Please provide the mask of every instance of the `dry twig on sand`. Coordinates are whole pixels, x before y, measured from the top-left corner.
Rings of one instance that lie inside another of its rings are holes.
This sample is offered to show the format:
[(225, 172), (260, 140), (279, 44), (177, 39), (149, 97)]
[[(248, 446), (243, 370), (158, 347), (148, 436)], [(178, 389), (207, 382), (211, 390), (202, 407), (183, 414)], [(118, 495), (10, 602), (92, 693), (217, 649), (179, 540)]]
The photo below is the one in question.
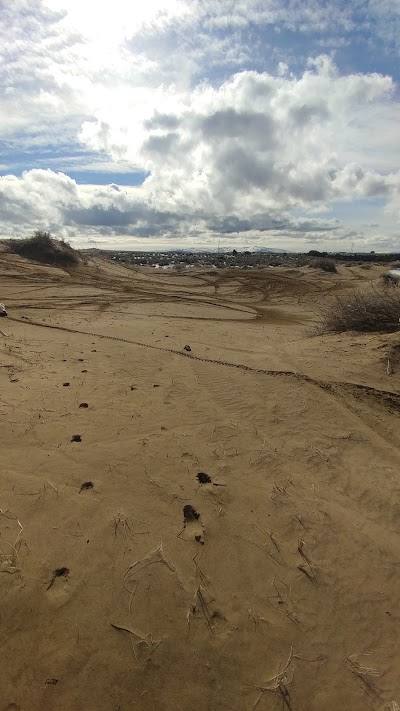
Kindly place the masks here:
[(196, 592), (196, 597), (198, 600), (205, 619), (208, 627), (211, 633), (213, 632), (211, 621), (211, 616), (209, 610), (208, 605), (200, 586), (199, 586)]
[(180, 587), (186, 592), (185, 588), (176, 569), (173, 564), (168, 561), (164, 556), (162, 542), (160, 542), (156, 548), (152, 550), (147, 554), (130, 565), (125, 572), (123, 577), (124, 581), (135, 573), (137, 573), (149, 566), (158, 563), (164, 563), (169, 569), (169, 570), (175, 574), (178, 580)]
[(149, 634), (144, 636), (137, 632), (125, 626), (119, 625), (111, 622), (110, 625), (115, 629), (121, 631), (127, 632), (139, 640), (133, 647), (133, 650), (136, 661), (138, 661), (138, 657), (137, 653), (141, 648), (145, 647), (146, 651), (144, 659), (142, 663), (143, 667), (146, 664), (150, 657), (159, 646), (162, 643), (163, 639), (158, 640), (154, 641), (151, 634)]
[(380, 676), (380, 673), (373, 667), (369, 667), (361, 664), (359, 660), (359, 656), (356, 652), (347, 658), (348, 665), (351, 672), (357, 676), (364, 684), (369, 692), (379, 697), (380, 695), (375, 686), (375, 682), (369, 677), (375, 678)]
[(314, 584), (317, 585), (318, 583), (315, 570), (315, 566), (310, 559), (304, 550), (305, 542), (301, 540), (298, 546), (298, 551), (302, 558), (304, 563), (298, 566), (297, 566), (300, 571), (304, 573), (309, 580)]
[(350, 655), (347, 659), (349, 666), (350, 670), (355, 674), (359, 676), (372, 676), (376, 677), (381, 675), (376, 669), (372, 667), (368, 667), (360, 664), (358, 657), (359, 655), (355, 653), (355, 654)]
[(114, 537), (116, 538), (119, 530), (121, 530), (127, 542), (129, 533), (133, 537), (136, 535), (149, 535), (150, 531), (133, 531), (129, 522), (131, 517), (126, 517), (122, 509), (119, 509), (116, 514), (113, 518), (111, 525), (114, 530)]
[(196, 558), (198, 554), (193, 558), (193, 561), (196, 567), (196, 574), (200, 580), (200, 584), (201, 584), (205, 587), (209, 586), (210, 582), (210, 580), (200, 567), (196, 559)]
[(208, 604), (203, 593), (200, 584), (195, 592), (194, 599), (192, 604), (187, 613), (186, 617), (188, 628), (190, 628), (191, 617), (195, 615), (197, 610), (198, 604), (203, 615), (210, 633), (213, 634), (212, 616), (209, 609)]
[(163, 553), (162, 542), (159, 543), (155, 549), (151, 550), (148, 554), (137, 560), (128, 567), (124, 574), (124, 578), (129, 574), (135, 571), (137, 572), (155, 563), (159, 563), (161, 562), (167, 565), (167, 566), (172, 572), (176, 573), (176, 570), (174, 566), (166, 560)]
[(17, 517), (9, 516), (0, 509), (0, 515), (8, 519), (17, 521), (20, 530), (19, 531), (13, 544), (9, 543), (5, 544), (11, 548), (11, 553), (4, 553), (0, 549), (0, 573), (3, 572), (11, 574), (16, 573), (18, 570), (17, 566), (18, 562), (18, 552), (21, 544), (20, 537), (24, 529), (21, 523)]
[(130, 526), (128, 522), (129, 521), (128, 517), (124, 516), (123, 511), (119, 509), (117, 513), (114, 517), (111, 524), (114, 530), (114, 537), (117, 537), (118, 529), (121, 528), (126, 540), (128, 535), (127, 531), (131, 531)]
[(273, 551), (266, 547), (261, 548), (277, 563), (282, 566), (287, 565), (277, 541), (274, 536), (272, 530), (271, 532), (267, 532), (260, 527), (257, 523), (253, 523), (253, 526), (259, 530), (265, 537), (269, 537), (273, 546)]
[(46, 480), (43, 485), (43, 487), (39, 490), (38, 495), (35, 501), (35, 505), (47, 491), (49, 487), (55, 492), (57, 499), (59, 494), (58, 490), (50, 481)]
[[(268, 603), (274, 610), (278, 610), (284, 614), (288, 619), (296, 625), (300, 625), (300, 621), (294, 611), (294, 607), (290, 600), (289, 595), (291, 591), (289, 587), (284, 581), (280, 581), (282, 585), (286, 588), (285, 592), (281, 593), (276, 583), (274, 577), (271, 582), (276, 592), (276, 595), (268, 596), (266, 599)], [(270, 601), (275, 599), (277, 600), (277, 607)]]
[(282, 670), (272, 677), (268, 679), (261, 685), (253, 685), (253, 688), (259, 689), (260, 693), (253, 706), (251, 711), (255, 710), (266, 692), (280, 693), (283, 705), (290, 711), (292, 711), (290, 696), (287, 686), (292, 682), (294, 674), (294, 669), (292, 664), (293, 656), (293, 648), (291, 647), (288, 658)]

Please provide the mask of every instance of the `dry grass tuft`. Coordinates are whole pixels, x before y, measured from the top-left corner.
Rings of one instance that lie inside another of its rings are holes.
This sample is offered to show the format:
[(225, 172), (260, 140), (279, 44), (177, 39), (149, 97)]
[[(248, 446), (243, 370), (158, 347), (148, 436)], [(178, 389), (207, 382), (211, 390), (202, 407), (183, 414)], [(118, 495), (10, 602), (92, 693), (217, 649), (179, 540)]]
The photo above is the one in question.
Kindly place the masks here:
[(373, 667), (366, 666), (360, 663), (358, 654), (354, 653), (347, 658), (348, 666), (351, 672), (360, 679), (360, 680), (365, 686), (368, 692), (377, 697), (381, 697), (375, 686), (375, 679), (380, 676), (380, 673)]
[(333, 259), (329, 258), (321, 258), (315, 259), (310, 263), (310, 266), (321, 270), (328, 273), (337, 273), (336, 263)]
[(10, 251), (31, 260), (47, 264), (56, 265), (63, 267), (67, 267), (76, 266), (80, 260), (78, 253), (66, 242), (53, 239), (48, 231), (37, 230), (31, 238), (16, 240), (9, 240), (8, 247)]
[(352, 672), (358, 676), (372, 676), (376, 677), (381, 675), (374, 667), (370, 667), (360, 664), (359, 659), (357, 654), (352, 654), (347, 659), (349, 667)]
[(395, 288), (399, 286), (400, 280), (394, 275), (389, 273), (385, 273), (381, 275), (382, 284), (386, 287), (391, 287)]
[(321, 321), (317, 329), (317, 334), (322, 334), (332, 332), (356, 331), (361, 332), (392, 332), (400, 330), (400, 289), (374, 288), (367, 292), (356, 292), (343, 296), (338, 296), (325, 307), (320, 310)]

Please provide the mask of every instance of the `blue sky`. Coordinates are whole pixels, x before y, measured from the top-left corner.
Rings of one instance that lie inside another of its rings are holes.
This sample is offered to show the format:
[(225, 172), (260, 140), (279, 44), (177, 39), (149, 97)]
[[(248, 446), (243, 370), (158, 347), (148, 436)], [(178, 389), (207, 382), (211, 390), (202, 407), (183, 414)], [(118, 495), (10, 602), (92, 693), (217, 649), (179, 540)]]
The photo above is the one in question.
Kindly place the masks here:
[(137, 249), (225, 245), (241, 249), (264, 246), (297, 250), (322, 249), (400, 250), (400, 97), (398, 87), (400, 67), (400, 0), (355, 0), (351, 2), (278, 0), (116, 0), (109, 5), (69, 0), (0, 0), (0, 233), (1, 237), (24, 236), (39, 228), (50, 229), (76, 246), (92, 245)]

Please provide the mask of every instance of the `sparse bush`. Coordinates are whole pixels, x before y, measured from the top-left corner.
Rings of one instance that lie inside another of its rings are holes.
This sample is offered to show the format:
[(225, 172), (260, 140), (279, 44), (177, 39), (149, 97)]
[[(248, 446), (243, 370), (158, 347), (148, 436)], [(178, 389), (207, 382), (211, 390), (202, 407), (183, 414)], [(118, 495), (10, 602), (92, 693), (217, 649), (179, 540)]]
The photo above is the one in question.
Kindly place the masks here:
[(311, 266), (322, 270), (329, 273), (337, 273), (336, 263), (333, 259), (325, 258), (316, 259), (312, 262)]
[(400, 284), (400, 278), (395, 278), (397, 277), (389, 273), (385, 273), (381, 275), (381, 279), (385, 287), (398, 287)]
[(368, 332), (392, 332), (400, 330), (400, 289), (392, 290), (382, 288), (364, 292), (354, 292), (344, 296), (337, 297), (321, 310), (321, 322), (317, 330), (319, 333), (353, 331)]
[(10, 251), (29, 259), (43, 263), (67, 267), (79, 264), (79, 257), (76, 251), (67, 243), (63, 241), (58, 241), (52, 238), (49, 232), (38, 230), (30, 238), (18, 240), (10, 240), (9, 247)]

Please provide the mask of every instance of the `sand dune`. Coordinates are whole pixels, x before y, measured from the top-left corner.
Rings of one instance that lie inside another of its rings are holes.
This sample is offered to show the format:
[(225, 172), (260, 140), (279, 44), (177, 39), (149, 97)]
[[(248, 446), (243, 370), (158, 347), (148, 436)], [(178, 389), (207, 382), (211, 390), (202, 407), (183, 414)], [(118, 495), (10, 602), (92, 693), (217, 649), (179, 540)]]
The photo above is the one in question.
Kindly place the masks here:
[(311, 337), (318, 306), (332, 295), (378, 277), (381, 270), (342, 269), (338, 275), (322, 275), (310, 269), (206, 272), (201, 270), (162, 273), (149, 269), (133, 270), (96, 257), (70, 273), (0, 253), (0, 297), (10, 314), (0, 325), (9, 336), (0, 336), (0, 649), (0, 711), (253, 711), (381, 710), (400, 700), (398, 668), (400, 531), (399, 449), (400, 363), (387, 374), (387, 356), (399, 336), (351, 334)]

